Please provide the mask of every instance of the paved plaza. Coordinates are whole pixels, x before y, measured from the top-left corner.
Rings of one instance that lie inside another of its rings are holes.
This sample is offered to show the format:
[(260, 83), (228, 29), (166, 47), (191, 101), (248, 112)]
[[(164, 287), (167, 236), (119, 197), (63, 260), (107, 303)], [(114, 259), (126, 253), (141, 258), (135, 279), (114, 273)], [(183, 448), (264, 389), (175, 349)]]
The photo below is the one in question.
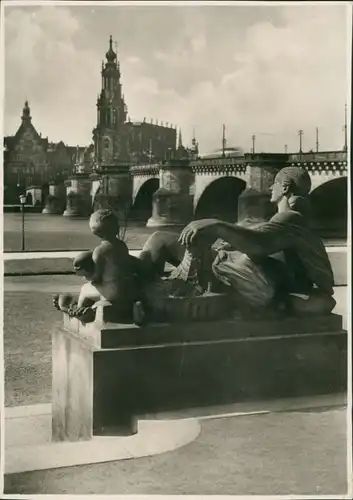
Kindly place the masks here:
[(339, 408), (327, 410), (285, 412), (210, 419), (201, 422), (201, 433), (194, 441), (177, 450), (154, 456), (104, 463), (15, 474), (5, 476), (5, 494), (40, 494), (95, 494), (230, 495), (312, 495), (314, 499), (319, 495), (344, 495), (347, 490), (346, 441), (346, 412)]

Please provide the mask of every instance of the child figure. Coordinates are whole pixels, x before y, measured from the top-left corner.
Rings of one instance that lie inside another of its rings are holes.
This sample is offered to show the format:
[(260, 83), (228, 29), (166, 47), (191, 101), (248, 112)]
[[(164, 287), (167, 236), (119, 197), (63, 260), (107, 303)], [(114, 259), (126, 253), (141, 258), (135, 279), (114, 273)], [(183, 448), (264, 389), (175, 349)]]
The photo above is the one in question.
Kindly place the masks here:
[(94, 212), (90, 218), (89, 225), (92, 232), (101, 239), (100, 243), (93, 251), (80, 253), (74, 261), (74, 269), (77, 274), (86, 278), (88, 282), (82, 286), (77, 302), (67, 296), (58, 296), (54, 298), (54, 306), (58, 309), (69, 313), (84, 322), (90, 322), (95, 318), (94, 304), (100, 300), (106, 300), (114, 304), (122, 319), (132, 317), (134, 304), (136, 302), (137, 294), (133, 264), (126, 244), (117, 237), (119, 230), (118, 219), (111, 210), (104, 209)]

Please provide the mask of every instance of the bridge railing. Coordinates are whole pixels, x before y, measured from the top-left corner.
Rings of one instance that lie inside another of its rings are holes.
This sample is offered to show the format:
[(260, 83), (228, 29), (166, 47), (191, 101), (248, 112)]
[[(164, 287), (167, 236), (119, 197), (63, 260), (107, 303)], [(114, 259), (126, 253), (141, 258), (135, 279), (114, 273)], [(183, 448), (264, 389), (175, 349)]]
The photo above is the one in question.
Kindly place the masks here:
[(161, 165), (160, 163), (153, 163), (149, 164), (137, 165), (130, 167), (130, 171), (132, 175), (137, 175), (141, 173), (158, 173), (160, 169)]
[(195, 160), (190, 161), (190, 165), (193, 169), (193, 167), (211, 166), (215, 165), (219, 166), (238, 165), (243, 165), (247, 162), (246, 161), (244, 156), (240, 157), (217, 158), (202, 158)]
[(322, 162), (343, 161), (341, 162), (347, 161), (347, 152), (339, 151), (335, 151), (331, 152), (322, 152), (304, 153), (290, 154), (288, 160), (292, 162)]

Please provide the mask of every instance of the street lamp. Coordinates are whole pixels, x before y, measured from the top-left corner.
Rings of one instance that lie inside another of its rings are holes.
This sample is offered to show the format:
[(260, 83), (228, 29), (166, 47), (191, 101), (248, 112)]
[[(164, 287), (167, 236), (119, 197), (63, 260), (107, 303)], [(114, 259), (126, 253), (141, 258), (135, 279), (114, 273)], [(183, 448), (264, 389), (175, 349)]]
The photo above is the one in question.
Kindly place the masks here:
[(27, 198), (26, 194), (21, 194), (19, 197), (21, 206), (22, 220), (22, 241), (21, 250), (24, 251), (25, 249), (25, 240), (24, 223), (25, 205)]

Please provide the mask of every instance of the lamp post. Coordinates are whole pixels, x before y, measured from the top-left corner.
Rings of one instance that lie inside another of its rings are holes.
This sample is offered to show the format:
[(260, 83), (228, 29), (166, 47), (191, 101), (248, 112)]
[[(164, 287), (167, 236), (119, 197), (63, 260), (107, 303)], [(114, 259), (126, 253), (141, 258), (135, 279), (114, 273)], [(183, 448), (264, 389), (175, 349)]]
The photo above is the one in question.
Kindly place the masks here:
[(24, 224), (25, 218), (24, 220), (25, 210), (25, 205), (27, 197), (26, 194), (21, 194), (19, 197), (20, 201), (22, 217), (22, 238), (21, 251), (24, 251), (25, 249), (25, 237)]

